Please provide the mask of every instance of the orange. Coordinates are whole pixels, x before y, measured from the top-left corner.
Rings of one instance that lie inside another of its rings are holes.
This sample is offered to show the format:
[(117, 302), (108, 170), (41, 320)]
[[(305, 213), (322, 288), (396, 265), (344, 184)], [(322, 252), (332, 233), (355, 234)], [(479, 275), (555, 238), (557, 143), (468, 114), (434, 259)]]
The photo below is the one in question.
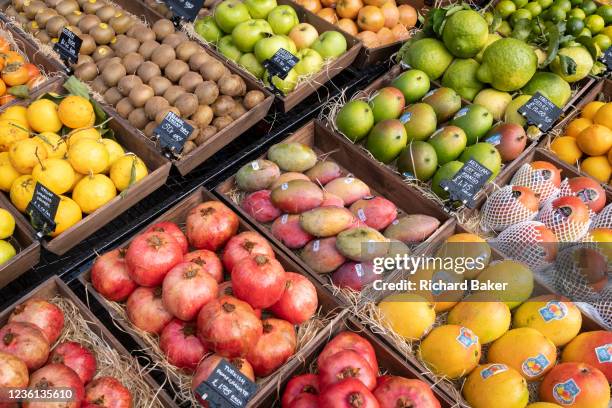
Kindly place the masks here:
[(397, 41), (401, 41), (410, 38), (410, 34), (405, 26), (400, 23), (396, 24), (391, 30), (393, 33)]
[(356, 36), (358, 33), (358, 28), (355, 22), (352, 20), (348, 18), (342, 18), (335, 24), (344, 31), (351, 35)]
[(377, 36), (380, 44), (384, 46), (385, 45), (395, 42), (395, 36), (392, 31), (388, 28), (387, 27), (383, 27), (378, 31)]
[(415, 8), (407, 4), (403, 4), (398, 7), (399, 15), (399, 22), (407, 28), (411, 28), (415, 26), (417, 22), (417, 12)]
[(357, 23), (359, 27), (363, 30), (367, 30), (377, 32), (384, 26), (385, 22), (385, 18), (380, 8), (375, 6), (368, 5), (364, 7), (359, 11), (357, 19)]
[(605, 126), (612, 131), (612, 102), (608, 102), (599, 109), (596, 113), (593, 119), (594, 123), (599, 124)]
[(335, 24), (338, 20), (338, 18), (334, 9), (332, 8), (324, 8), (317, 12), (317, 15), (332, 24)]
[(605, 103), (601, 101), (592, 101), (587, 104), (582, 110), (581, 117), (589, 119), (593, 119), (593, 118), (600, 107), (602, 107)]
[(6, 92), (6, 84), (0, 78), (0, 96), (4, 95)]
[(603, 183), (608, 183), (612, 174), (612, 166), (607, 157), (605, 156), (594, 156), (586, 159), (582, 161), (581, 166), (581, 170), (592, 177), (599, 181)]
[(390, 29), (397, 25), (399, 21), (399, 11), (397, 7), (393, 4), (390, 1), (381, 6), (381, 12), (382, 10), (385, 20), (385, 24), (384, 22), (385, 27)]
[(579, 148), (585, 153), (591, 156), (597, 156), (607, 154), (612, 146), (612, 131), (603, 125), (593, 124), (580, 132), (576, 139)]
[(359, 11), (363, 6), (363, 2), (360, 0), (340, 0), (336, 7), (336, 12), (339, 17), (343, 19), (355, 19), (357, 16)]
[(594, 123), (591, 120), (586, 118), (577, 118), (570, 122), (565, 131), (566, 136), (569, 136), (575, 138), (583, 130)]
[(380, 45), (379, 40), (377, 36), (374, 32), (366, 30), (359, 33), (357, 36), (363, 43), (365, 47), (370, 48), (375, 48), (379, 46)]
[(559, 159), (568, 164), (575, 165), (577, 161), (582, 157), (582, 152), (579, 147), (575, 138), (568, 136), (563, 136), (555, 139), (551, 144), (551, 150), (556, 154)]

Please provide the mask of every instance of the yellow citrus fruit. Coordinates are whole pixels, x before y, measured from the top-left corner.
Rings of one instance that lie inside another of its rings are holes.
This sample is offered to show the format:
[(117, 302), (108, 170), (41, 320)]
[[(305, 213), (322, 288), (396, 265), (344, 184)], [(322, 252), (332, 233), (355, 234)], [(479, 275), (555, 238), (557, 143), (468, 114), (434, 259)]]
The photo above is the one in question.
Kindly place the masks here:
[(90, 214), (113, 199), (117, 194), (115, 186), (109, 177), (101, 174), (95, 174), (91, 175), (87, 175), (77, 183), (72, 193), (72, 197), (84, 213)]
[(80, 96), (74, 95), (70, 95), (61, 101), (58, 108), (58, 114), (61, 121), (67, 127), (74, 129), (93, 125), (95, 121), (95, 115), (93, 106), (89, 100)]
[(95, 174), (103, 172), (108, 167), (109, 161), (109, 154), (104, 144), (99, 141), (88, 139), (83, 139), (71, 145), (68, 150), (68, 159), (75, 171), (84, 174), (94, 173)]
[(592, 120), (599, 109), (600, 108), (604, 105), (605, 105), (605, 102), (599, 101), (592, 101), (585, 105), (586, 106), (582, 109), (581, 116), (581, 117), (585, 118), (590, 119)]
[(12, 214), (7, 210), (3, 208), (0, 208), (0, 239), (5, 239), (13, 235), (15, 227), (15, 220)]
[(462, 391), (463, 395), (472, 408), (524, 408), (529, 400), (529, 390), (526, 382), (516, 370), (503, 364), (485, 364), (479, 366), (469, 375), (464, 384)]
[(14, 247), (8, 242), (3, 240), (0, 240), (0, 265), (7, 262), (8, 261), (16, 255), (16, 251)]
[(579, 133), (587, 127), (593, 124), (591, 120), (587, 118), (576, 118), (568, 124), (565, 130), (565, 135), (571, 137), (576, 138)]
[(33, 196), (35, 186), (35, 182), (31, 175), (23, 175), (15, 179), (11, 187), (9, 195), (11, 201), (20, 212), (25, 212), (25, 211)]
[(37, 132), (52, 132), (57, 133), (62, 127), (62, 123), (57, 112), (58, 106), (50, 100), (46, 99), (39, 99), (30, 104), (27, 109), (27, 120), (33, 130)]
[(612, 131), (612, 102), (608, 102), (599, 109), (596, 113), (593, 119), (594, 123), (599, 124), (605, 126)]
[(67, 145), (63, 138), (57, 134), (52, 132), (43, 132), (33, 137), (41, 140), (44, 147), (47, 152), (47, 158), (56, 158), (63, 159), (67, 152)]
[(67, 140), (68, 148), (73, 144), (82, 139), (98, 140), (102, 137), (99, 132), (96, 128), (92, 127), (86, 127), (84, 128), (76, 129), (69, 133)]
[(568, 164), (575, 165), (578, 160), (582, 157), (583, 152), (579, 147), (577, 141), (574, 137), (568, 136), (556, 137), (551, 144), (551, 149), (556, 155), (559, 159)]
[(47, 152), (40, 139), (30, 138), (18, 141), (12, 144), (9, 153), (9, 158), (12, 165), (16, 170), (22, 174), (30, 174), (34, 166), (35, 166), (41, 161), (47, 159)]
[(108, 152), (109, 156), (109, 164), (108, 168), (103, 172), (107, 174), (110, 170), (110, 168), (114, 162), (125, 154), (124, 150), (121, 145), (120, 145), (115, 141), (111, 139), (106, 138), (102, 138), (101, 141), (105, 146)]
[(0, 151), (8, 151), (11, 144), (15, 142), (20, 140), (27, 139), (29, 136), (27, 129), (20, 124), (14, 121), (10, 120), (0, 120)]
[(20, 176), (20, 173), (11, 165), (8, 152), (0, 152), (0, 190), (8, 192), (14, 180)]
[(504, 284), (505, 289), (497, 291), (492, 290), (488, 290), (484, 292), (490, 299), (500, 300), (507, 304), (510, 309), (515, 308), (530, 297), (533, 291), (533, 273), (527, 266), (519, 262), (512, 260), (506, 260), (490, 264), (478, 277), (479, 282), (485, 282), (489, 281), (493, 284), (498, 283)]
[[(412, 340), (418, 340), (429, 330), (434, 323), (436, 316), (433, 305), (424, 298), (420, 296), (406, 293), (398, 293), (385, 297), (378, 305), (384, 322), (394, 331), (405, 339)], [(406, 316), (412, 317), (406, 320)]]
[(63, 159), (54, 158), (44, 160), (35, 166), (32, 172), (32, 176), (36, 182), (39, 182), (56, 194), (59, 195), (69, 191), (73, 186), (75, 177), (75, 173), (69, 162)]
[(593, 124), (582, 131), (576, 138), (578, 146), (585, 154), (592, 156), (606, 155), (612, 146), (612, 131), (603, 125)]
[(50, 234), (53, 238), (58, 235), (78, 222), (82, 219), (82, 213), (80, 208), (74, 200), (65, 196), (60, 196), (60, 200), (54, 220), (56, 224), (56, 229)]
[[(116, 160), (111, 167), (110, 172), (110, 177), (113, 182), (119, 191), (123, 191), (128, 188), (131, 184), (135, 184), (143, 178), (147, 176), (148, 172), (146, 165), (140, 158), (133, 154), (128, 153)], [(134, 177), (132, 181), (132, 169), (134, 169)]]
[(612, 164), (608, 160), (606, 156), (593, 156), (589, 157), (582, 161), (580, 167), (582, 171), (599, 181), (603, 183), (608, 183), (612, 174)]
[(70, 189), (71, 192), (74, 188), (83, 177), (85, 177), (86, 176), (80, 173), (76, 172), (74, 173), (75, 175), (74, 182)]
[(0, 116), (0, 120), (8, 120), (13, 121), (19, 123), (23, 127), (28, 130), (30, 130), (30, 126), (27, 119), (27, 108), (24, 106), (16, 105), (7, 108)]
[(487, 344), (497, 339), (509, 330), (511, 321), (511, 314), (507, 305), (504, 302), (488, 301), (478, 294), (467, 297), (456, 305), (448, 314), (448, 323), (467, 327), (473, 331), (478, 337), (482, 344)]

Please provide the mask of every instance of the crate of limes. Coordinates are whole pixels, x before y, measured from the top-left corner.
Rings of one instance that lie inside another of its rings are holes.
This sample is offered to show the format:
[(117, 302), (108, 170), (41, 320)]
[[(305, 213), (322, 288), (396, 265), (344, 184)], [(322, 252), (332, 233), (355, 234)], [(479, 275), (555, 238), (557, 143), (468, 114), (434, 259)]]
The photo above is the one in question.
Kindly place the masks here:
[(34, 233), (32, 229), (19, 215), (11, 205), (6, 198), (0, 195), (0, 288), (4, 287), (38, 262), (40, 253), (40, 246), (38, 242), (33, 239)]

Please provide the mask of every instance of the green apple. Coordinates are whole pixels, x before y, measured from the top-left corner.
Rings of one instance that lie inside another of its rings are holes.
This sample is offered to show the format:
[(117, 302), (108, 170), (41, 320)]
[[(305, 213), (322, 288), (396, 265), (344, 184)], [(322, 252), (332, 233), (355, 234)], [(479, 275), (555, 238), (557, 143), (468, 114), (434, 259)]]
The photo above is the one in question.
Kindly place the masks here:
[(298, 50), (309, 48), (315, 42), (319, 35), (315, 27), (310, 24), (306, 23), (301, 23), (292, 28), (288, 35), (290, 39), (294, 42)]
[(244, 53), (238, 61), (238, 64), (245, 68), (249, 72), (257, 78), (259, 79), (263, 78), (263, 76), (265, 69), (257, 59), (253, 53)]
[(318, 39), (313, 44), (311, 48), (318, 52), (324, 59), (331, 58), (336, 58), (346, 52), (347, 48), (347, 43), (345, 37), (340, 33), (336, 31), (327, 31), (320, 35)]
[(293, 54), (296, 55), (298, 50), (295, 44), (291, 38), (289, 36), (285, 35), (281, 35), (281, 37), (285, 38), (287, 42), (287, 46), (288, 46), (287, 50)]
[(207, 16), (198, 19), (194, 24), (194, 29), (205, 41), (213, 43), (217, 43), (223, 35), (222, 31), (216, 23), (212, 16)]
[(231, 35), (226, 35), (220, 39), (217, 45), (219, 52), (227, 58), (235, 62), (237, 62), (242, 55), (242, 53), (236, 46), (233, 42)]
[(244, 0), (244, 3), (247, 7), (250, 14), (252, 18), (257, 19), (265, 19), (271, 10), (275, 8), (277, 4), (276, 0)]
[(234, 43), (239, 50), (243, 52), (252, 52), (256, 42), (264, 38), (273, 34), (272, 29), (267, 21), (262, 19), (255, 19), (253, 20), (246, 21), (237, 25), (232, 32), (232, 38)]
[(274, 35), (260, 40), (255, 44), (254, 53), (260, 63), (262, 63), (266, 60), (270, 59), (278, 50), (282, 48), (290, 52), (291, 44), (287, 40), (287, 38), (282, 36)]
[[(272, 84), (280, 91), (285, 95), (289, 93), (296, 87), (298, 79), (298, 75), (295, 70), (296, 69), (291, 69), (284, 80), (277, 76), (272, 77)], [(269, 73), (266, 71), (264, 75), (264, 81), (268, 86), (270, 83)]]
[(224, 0), (215, 7), (214, 16), (215, 21), (220, 28), (226, 33), (230, 34), (239, 23), (249, 20), (251, 17), (245, 4), (238, 0)]
[(270, 24), (275, 34), (280, 34), (287, 35), (291, 30), (295, 26), (300, 23), (296, 12), (291, 6), (287, 5), (282, 5), (276, 7), (270, 11), (267, 17), (267, 20)]
[(300, 60), (294, 67), (295, 70), (299, 76), (304, 76), (313, 74), (319, 72), (323, 66), (324, 61), (320, 54), (316, 51), (308, 48), (306, 48), (299, 51), (297, 55)]

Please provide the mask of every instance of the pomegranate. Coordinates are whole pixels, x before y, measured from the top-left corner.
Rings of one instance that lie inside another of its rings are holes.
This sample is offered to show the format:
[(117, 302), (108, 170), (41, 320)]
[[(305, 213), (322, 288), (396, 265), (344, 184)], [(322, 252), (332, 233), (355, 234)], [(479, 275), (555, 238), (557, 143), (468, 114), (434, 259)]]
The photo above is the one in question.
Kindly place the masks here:
[(85, 402), (93, 406), (103, 408), (132, 408), (132, 396), (130, 392), (120, 381), (113, 377), (108, 376), (105, 376), (97, 378), (88, 385), (85, 392)]
[(350, 261), (344, 264), (334, 272), (331, 275), (332, 282), (337, 286), (341, 288), (349, 288), (359, 292), (367, 285), (378, 279), (380, 275), (376, 274), (372, 262), (363, 262), (359, 263)]
[(310, 319), (316, 312), (318, 305), (318, 299), (315, 286), (304, 276), (293, 272), (285, 272), (285, 287), (280, 299), (274, 304), (269, 309), (273, 314), (280, 318), (288, 321), (293, 324), (300, 324)]
[(50, 345), (54, 343), (59, 337), (64, 326), (64, 315), (61, 309), (57, 306), (43, 299), (37, 298), (31, 298), (26, 301), (15, 308), (8, 321), (11, 322), (24, 322), (33, 324), (41, 330)]
[(177, 265), (172, 269), (168, 273), (164, 279), (162, 289), (162, 296), (164, 307), (176, 317), (182, 320), (187, 321), (193, 320), (202, 307), (213, 299), (217, 297), (218, 286), (216, 280), (209, 274), (204, 271), (202, 267), (194, 263), (188, 262), (184, 262)]
[(247, 356), (247, 360), (250, 362), (254, 369), (255, 373), (258, 377), (266, 377), (275, 371), (286, 362), (289, 358), (295, 354), (297, 343), (295, 329), (292, 324), (284, 320), (272, 318), (269, 318), (262, 321), (263, 327), (263, 334)]
[(161, 287), (151, 288), (143, 287), (139, 287), (131, 294), (127, 301), (126, 306), (127, 315), (130, 321), (138, 328), (146, 332), (153, 334), (159, 334), (166, 325), (172, 320), (173, 316), (169, 311), (165, 309), (162, 299), (162, 291)]
[(236, 214), (221, 202), (215, 201), (209, 201), (200, 204), (190, 210), (186, 222), (186, 227), (187, 237), (192, 246), (198, 249), (206, 249), (215, 251), (224, 246), (229, 239), (236, 234), (239, 226), (239, 220)]
[(302, 229), (299, 221), (300, 217), (298, 214), (284, 214), (284, 215), (276, 219), (271, 226), (271, 234), (289, 248), (293, 249), (297, 249), (301, 248), (314, 238), (314, 237)]
[(323, 366), (327, 363), (328, 358), (340, 351), (345, 350), (351, 350), (356, 352), (368, 362), (374, 373), (378, 372), (378, 364), (375, 352), (369, 341), (355, 333), (348, 331), (344, 331), (335, 336), (325, 347), (319, 355), (317, 362), (319, 368)]
[(48, 362), (55, 364), (63, 364), (74, 370), (84, 384), (89, 383), (93, 378), (96, 372), (96, 367), (97, 365), (95, 356), (88, 348), (76, 342), (71, 341), (67, 341), (61, 343), (54, 348), (51, 353)]
[(371, 392), (365, 387), (361, 381), (353, 378), (349, 378), (332, 385), (323, 391), (319, 397), (319, 408), (380, 408), (379, 404)]
[(136, 289), (137, 285), (130, 277), (129, 273), (129, 269), (125, 261), (125, 257), (127, 250), (123, 248), (119, 248), (98, 256), (93, 265), (91, 271), (91, 278), (92, 284), (96, 291), (108, 300), (120, 302), (125, 301), (130, 294)]
[[(206, 357), (198, 366), (192, 380), (192, 391), (195, 391), (199, 385), (207, 379), (213, 371), (224, 358), (217, 354), (213, 354)], [(250, 364), (246, 359), (237, 357), (226, 361), (236, 368), (246, 377), (253, 382), (255, 381), (255, 377), (252, 366)], [(204, 402), (199, 397), (198, 399), (202, 403)]]
[(85, 393), (84, 386), (78, 375), (70, 368), (63, 364), (48, 364), (33, 373), (30, 378), (29, 388), (41, 390), (51, 390), (55, 388), (69, 388), (73, 393), (73, 397), (70, 402), (65, 402), (60, 405), (42, 401), (38, 402), (27, 402), (23, 403), (23, 408), (48, 408), (51, 406), (60, 406), (63, 408), (79, 408), (84, 399)]
[(248, 194), (241, 203), (241, 206), (247, 214), (254, 218), (257, 222), (266, 223), (271, 222), (282, 215), (281, 211), (273, 205), (270, 198), (271, 192), (270, 190), (261, 190)]
[(258, 255), (266, 255), (273, 258), (275, 257), (274, 251), (268, 241), (258, 233), (250, 231), (245, 231), (231, 238), (225, 247), (222, 258), (225, 269), (228, 273), (231, 273), (235, 265), (244, 259)]
[(223, 280), (223, 267), (221, 261), (217, 255), (213, 252), (208, 250), (198, 250), (187, 253), (182, 261), (187, 262), (192, 262), (197, 264), (202, 267), (204, 271), (210, 275), (215, 279), (217, 283), (221, 283)]
[(195, 324), (182, 321), (174, 318), (162, 331), (160, 337), (160, 347), (170, 363), (189, 372), (193, 371), (207, 351), (197, 336), (197, 330)]
[(319, 408), (319, 399), (317, 395), (309, 394), (305, 393), (297, 396), (287, 407), (294, 408)]
[(182, 261), (183, 255), (180, 245), (177, 242), (170, 234), (163, 232), (148, 232), (137, 236), (130, 244), (126, 253), (125, 260), (129, 268), (130, 277), (138, 284), (142, 286), (152, 287), (160, 285), (169, 270)]
[(43, 332), (33, 324), (24, 322), (10, 322), (0, 329), (0, 352), (8, 353), (18, 358), (24, 362), (30, 371), (36, 370), (44, 365), (48, 358), (50, 346)]
[(167, 233), (173, 237), (177, 242), (180, 246), (184, 255), (188, 252), (189, 246), (187, 239), (185, 235), (181, 230), (178, 225), (170, 221), (161, 221), (149, 227), (145, 232), (163, 232)]
[[(226, 295), (233, 296), (234, 296), (231, 281), (226, 281), (219, 285), (218, 296), (219, 297)], [(256, 316), (260, 319), (261, 319), (262, 311), (261, 309), (253, 309)]]
[(233, 290), (236, 297), (247, 302), (254, 308), (266, 308), (271, 306), (281, 298), (285, 287), (285, 272), (281, 264), (273, 258), (265, 255), (258, 255), (253, 258), (247, 258), (237, 263), (232, 271), (231, 276)]
[(287, 383), (281, 401), (282, 408), (286, 408), (290, 407), (292, 402), (299, 396), (303, 394), (308, 394), (318, 396), (319, 392), (318, 376), (314, 374), (305, 374), (291, 378)]
[[(28, 369), (25, 363), (21, 360), (13, 355), (2, 352), (0, 352), (0, 401), (8, 399), (8, 395), (4, 390), (7, 388), (23, 388), (27, 387), (29, 380)], [(13, 408), (17, 406), (17, 403), (0, 402), (0, 408)]]
[(377, 386), (373, 393), (382, 408), (412, 407), (413, 408), (440, 408), (440, 404), (428, 385), (422, 381), (415, 379), (409, 379), (401, 377), (391, 376)]
[(372, 369), (367, 361), (358, 353), (352, 350), (346, 349), (336, 353), (330, 358), (326, 360), (324, 365), (319, 367), (319, 380), (321, 389), (324, 390), (330, 386), (344, 379), (351, 378), (355, 378), (361, 381), (369, 390), (373, 390), (376, 386), (376, 372)]
[(210, 302), (201, 309), (197, 320), (198, 336), (206, 348), (226, 357), (233, 357), (246, 356), (255, 345), (263, 332), (262, 322), (255, 314), (251, 306), (247, 303), (230, 296), (223, 296)]

